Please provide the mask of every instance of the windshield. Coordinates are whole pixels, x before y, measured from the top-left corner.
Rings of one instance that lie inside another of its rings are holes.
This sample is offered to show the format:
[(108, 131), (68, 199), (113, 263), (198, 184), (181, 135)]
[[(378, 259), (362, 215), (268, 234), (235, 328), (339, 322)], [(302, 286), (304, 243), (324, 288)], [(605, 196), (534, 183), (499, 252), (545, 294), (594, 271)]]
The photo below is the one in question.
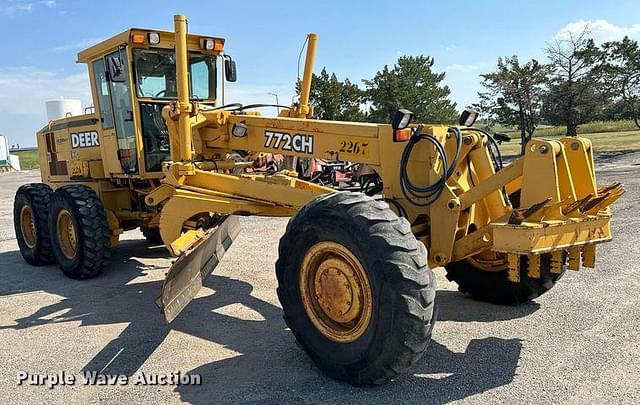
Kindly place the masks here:
[[(161, 49), (134, 49), (133, 53), (136, 78), (136, 90), (139, 97), (147, 97), (163, 99), (173, 99), (177, 98), (175, 54), (173, 50)], [(216, 99), (216, 58), (213, 56), (189, 53), (190, 96), (193, 99)]]

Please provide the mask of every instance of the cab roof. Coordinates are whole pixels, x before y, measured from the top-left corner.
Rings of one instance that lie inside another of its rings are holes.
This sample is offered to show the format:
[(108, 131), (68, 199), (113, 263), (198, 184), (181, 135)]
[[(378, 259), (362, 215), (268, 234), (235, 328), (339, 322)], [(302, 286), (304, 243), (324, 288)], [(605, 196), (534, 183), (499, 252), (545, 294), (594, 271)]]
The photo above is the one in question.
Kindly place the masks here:
[[(160, 43), (156, 45), (151, 45), (154, 47), (171, 49), (175, 47), (175, 36), (174, 32), (142, 28), (131, 28), (88, 48), (82, 51), (77, 54), (77, 63), (87, 63), (95, 59), (103, 56), (117, 49), (122, 45), (133, 44), (132, 40), (133, 34), (145, 34), (145, 44), (134, 44), (142, 47), (149, 46), (147, 34), (152, 32), (160, 34)], [(225, 38), (207, 35), (188, 34), (187, 39), (188, 49), (193, 50), (200, 50), (204, 53), (217, 54), (222, 52), (210, 51), (205, 51), (201, 46), (201, 39), (211, 38), (217, 41), (221, 41), (224, 46)]]

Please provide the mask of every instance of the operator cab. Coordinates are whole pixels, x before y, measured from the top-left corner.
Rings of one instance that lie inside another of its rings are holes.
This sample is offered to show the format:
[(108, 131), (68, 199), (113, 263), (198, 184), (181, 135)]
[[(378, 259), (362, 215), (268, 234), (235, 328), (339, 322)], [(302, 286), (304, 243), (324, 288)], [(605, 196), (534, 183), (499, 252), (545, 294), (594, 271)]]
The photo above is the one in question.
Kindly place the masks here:
[[(170, 160), (170, 150), (168, 130), (161, 113), (163, 107), (177, 100), (176, 66), (174, 33), (133, 28), (100, 43), (78, 54), (78, 61), (89, 65), (94, 105), (100, 118), (103, 152), (115, 154), (104, 162), (106, 171), (113, 174), (138, 175), (145, 177), (161, 177), (162, 162)], [(188, 66), (190, 98), (206, 105), (216, 106), (218, 87), (218, 71), (228, 69), (226, 76), (234, 82), (235, 76), (235, 64), (228, 55), (223, 55), (224, 39), (191, 34), (187, 37), (189, 56)], [(224, 58), (225, 63), (220, 63), (220, 70), (217, 63)]]
[[(175, 55), (174, 50), (133, 48), (133, 63), (136, 97), (139, 99), (142, 137), (145, 160), (145, 170), (149, 172), (161, 171), (161, 166), (163, 161), (169, 160), (169, 137), (165, 122), (161, 114), (162, 108), (169, 102), (177, 99), (176, 69)], [(216, 56), (191, 52), (189, 57), (190, 96), (191, 100), (198, 100), (205, 104), (215, 105), (216, 95)]]

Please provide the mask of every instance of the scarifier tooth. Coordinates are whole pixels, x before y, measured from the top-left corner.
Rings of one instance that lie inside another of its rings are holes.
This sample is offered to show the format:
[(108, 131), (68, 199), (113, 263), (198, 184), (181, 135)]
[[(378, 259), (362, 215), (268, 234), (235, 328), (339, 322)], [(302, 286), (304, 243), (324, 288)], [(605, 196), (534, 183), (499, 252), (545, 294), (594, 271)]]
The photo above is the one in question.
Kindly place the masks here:
[(582, 248), (582, 265), (585, 267), (591, 268), (595, 268), (596, 249), (596, 245), (594, 244), (590, 244), (585, 246)]
[(516, 283), (520, 282), (520, 256), (517, 254), (508, 253), (508, 277), (509, 281)]
[(607, 186), (601, 187), (603, 188), (598, 189), (598, 195), (602, 194), (611, 190), (618, 188), (619, 188), (623, 185), (619, 182), (615, 182)]
[(526, 220), (545, 208), (545, 206), (551, 201), (551, 197), (532, 205), (528, 208), (513, 210), (508, 220), (509, 224), (519, 225)]
[(540, 279), (540, 256), (535, 254), (532, 254), (528, 256), (528, 277), (531, 278)]
[[(581, 210), (583, 213), (587, 213), (593, 210), (594, 208), (599, 207), (602, 202), (610, 196), (610, 192), (606, 193), (592, 199), (585, 204), (582, 208)], [(597, 212), (599, 209), (595, 211)]]
[(579, 211), (584, 205), (588, 203), (593, 196), (593, 193), (591, 193), (586, 196), (572, 203), (565, 207), (562, 211), (563, 215), (567, 215), (575, 211)]
[(601, 210), (609, 206), (613, 203), (624, 194), (626, 190), (621, 186), (619, 186), (609, 191), (605, 194), (603, 199), (588, 209), (585, 209), (587, 215), (588, 214), (595, 215)]
[(562, 250), (551, 252), (550, 269), (551, 273), (556, 274), (561, 274), (562, 270), (564, 252)]
[(568, 269), (572, 270), (577, 271), (580, 269), (580, 262), (581, 252), (579, 247), (573, 247), (568, 249), (569, 256), (568, 263)]

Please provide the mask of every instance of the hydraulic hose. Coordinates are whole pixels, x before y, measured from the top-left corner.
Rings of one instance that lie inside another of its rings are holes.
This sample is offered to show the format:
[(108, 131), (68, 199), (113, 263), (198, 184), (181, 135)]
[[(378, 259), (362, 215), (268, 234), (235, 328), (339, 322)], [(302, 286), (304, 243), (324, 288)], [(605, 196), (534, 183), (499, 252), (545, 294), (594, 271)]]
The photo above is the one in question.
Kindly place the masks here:
[[(448, 128), (449, 133), (453, 133), (456, 138), (456, 151), (453, 159), (449, 165), (446, 151), (438, 139), (429, 134), (425, 135), (421, 133), (423, 125), (420, 125), (413, 130), (413, 133), (402, 154), (400, 164), (400, 180), (401, 190), (406, 199), (413, 205), (423, 207), (428, 206), (438, 199), (445, 187), (447, 181), (455, 169), (461, 147), (462, 141), (461, 133), (458, 128), (452, 127)], [(432, 184), (425, 186), (414, 185), (410, 179), (407, 170), (408, 163), (414, 146), (422, 140), (426, 140), (432, 144), (442, 161), (442, 173), (439, 179)], [(422, 202), (416, 200), (426, 200)]]
[(487, 132), (481, 129), (473, 127), (466, 128), (462, 128), (461, 131), (472, 131), (479, 132), (486, 136), (488, 140), (493, 147), (493, 151), (491, 147), (488, 147), (489, 151), (491, 157), (496, 171), (501, 170), (504, 166), (502, 157), (499, 146), (493, 136)]

